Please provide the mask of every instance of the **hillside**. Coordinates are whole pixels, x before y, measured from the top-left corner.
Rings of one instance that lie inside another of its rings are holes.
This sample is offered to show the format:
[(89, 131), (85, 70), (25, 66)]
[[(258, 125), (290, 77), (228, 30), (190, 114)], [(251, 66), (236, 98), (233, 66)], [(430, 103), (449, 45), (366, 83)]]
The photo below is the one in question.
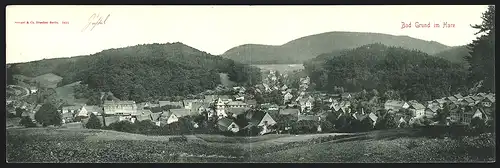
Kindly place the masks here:
[(449, 49), (435, 54), (434, 56), (448, 60), (452, 62), (457, 63), (463, 64), (468, 67), (468, 63), (465, 61), (464, 57), (470, 55), (469, 51), (471, 51), (466, 47), (468, 46), (457, 46)]
[(330, 92), (334, 92), (333, 87), (338, 86), (342, 87), (349, 92), (356, 92), (364, 89), (368, 91), (374, 89), (381, 91), (393, 90), (399, 93), (400, 97), (393, 97), (397, 99), (412, 100), (429, 100), (450, 95), (454, 93), (461, 92), (465, 90), (467, 71), (462, 66), (443, 59), (434, 57), (420, 51), (414, 50), (410, 50), (399, 47), (389, 47), (379, 43), (361, 46), (357, 48), (340, 52), (335, 52), (320, 56), (327, 61), (309, 61), (304, 64), (306, 73), (311, 77), (311, 82), (315, 84), (315, 89)]
[(321, 54), (339, 50), (350, 49), (373, 43), (381, 43), (388, 46), (393, 46), (419, 50), (431, 55), (441, 52), (450, 48), (448, 46), (432, 41), (427, 41), (406, 36), (398, 36), (376, 33), (346, 32), (328, 32), (300, 38), (279, 46), (264, 45), (256, 44), (247, 44), (235, 47), (227, 51), (220, 56), (232, 59), (239, 62), (251, 64), (288, 64), (301, 63), (306, 60), (311, 59)]
[(90, 88), (99, 91), (111, 91), (120, 99), (129, 99), (139, 101), (151, 97), (179, 95), (184, 95), (202, 92), (207, 89), (212, 89), (221, 82), (219, 77), (219, 73), (227, 73), (230, 80), (242, 85), (250, 84), (249, 82), (258, 82), (260, 77), (259, 70), (255, 68), (203, 52), (181, 43), (175, 43), (159, 44), (155, 43), (107, 50), (87, 56), (83, 56), (68, 58), (51, 59), (15, 64), (11, 64), (11, 74), (20, 74), (33, 77), (50, 72), (63, 77), (62, 85), (69, 84), (80, 80), (84, 84), (88, 84)]

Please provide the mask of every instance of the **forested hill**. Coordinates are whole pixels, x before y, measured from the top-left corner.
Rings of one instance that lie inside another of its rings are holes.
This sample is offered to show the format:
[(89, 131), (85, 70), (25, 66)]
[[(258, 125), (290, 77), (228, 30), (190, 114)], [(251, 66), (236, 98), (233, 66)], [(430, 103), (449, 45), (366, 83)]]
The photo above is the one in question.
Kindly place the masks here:
[(311, 77), (311, 81), (315, 84), (315, 89), (333, 92), (335, 87), (342, 87), (347, 91), (353, 92), (360, 91), (364, 89), (368, 91), (374, 89), (384, 92), (392, 89), (400, 99), (409, 100), (429, 100), (446, 96), (459, 92), (464, 92), (466, 88), (466, 84), (467, 70), (461, 65), (453, 63), (444, 59), (438, 58), (417, 50), (410, 50), (399, 47), (389, 47), (378, 43), (366, 45), (353, 49), (340, 52), (335, 52), (330, 54), (341, 54), (337, 56), (322, 55), (330, 59), (320, 65), (309, 63), (304, 64), (306, 73)]
[(451, 47), (432, 41), (427, 41), (406, 36), (399, 36), (377, 33), (347, 32), (328, 32), (300, 38), (279, 46), (248, 44), (242, 45), (231, 49), (222, 54), (223, 57), (232, 59), (239, 62), (253, 64), (278, 64), (301, 63), (304, 61), (314, 58), (319, 55), (325, 53), (329, 53), (333, 51), (339, 51), (347, 49), (352, 49), (366, 44), (381, 43), (388, 46), (392, 46), (401, 47), (409, 49), (416, 49), (432, 55), (448, 49)]
[(464, 66), (469, 66), (466, 60), (465, 59), (466, 56), (470, 56), (470, 51), (467, 46), (457, 46), (449, 49), (435, 54), (434, 56), (448, 60), (452, 62), (457, 63), (464, 64)]
[(212, 89), (218, 84), (220, 84), (219, 73), (227, 73), (232, 81), (242, 85), (259, 82), (260, 78), (259, 70), (253, 67), (235, 62), (231, 60), (212, 55), (198, 50), (181, 43), (176, 43), (158, 44), (154, 44), (138, 45), (129, 47), (105, 50), (101, 52), (87, 56), (83, 56), (71, 58), (64, 58), (36, 61), (27, 63), (13, 64), (11, 70), (13, 74), (20, 74), (33, 77), (51, 72), (64, 78), (63, 84), (66, 84), (81, 80), (86, 83), (91, 87), (103, 91), (111, 91), (120, 99), (140, 100), (149, 97), (182, 95), (201, 92), (207, 89)]

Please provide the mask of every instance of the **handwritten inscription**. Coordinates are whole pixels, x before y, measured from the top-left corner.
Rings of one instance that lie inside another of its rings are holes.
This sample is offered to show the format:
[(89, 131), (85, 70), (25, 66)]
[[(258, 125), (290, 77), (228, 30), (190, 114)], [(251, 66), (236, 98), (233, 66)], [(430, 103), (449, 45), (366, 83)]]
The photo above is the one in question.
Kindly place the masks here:
[(431, 22), (414, 22), (412, 25), (412, 22), (401, 22), (401, 29), (413, 28), (411, 27), (413, 26), (415, 28), (455, 28), (455, 24), (447, 22), (443, 22), (442, 24), (436, 23), (431, 24)]
[(99, 14), (94, 13), (94, 14), (91, 15), (88, 21), (88, 23), (82, 30), (82, 32), (87, 30), (91, 31), (98, 25), (102, 25), (106, 24), (107, 21), (110, 16), (110, 14), (106, 15), (107, 16), (102, 16)]
[(52, 24), (50, 25), (59, 24), (69, 24), (69, 21), (16, 21), (15, 24), (40, 24), (44, 25), (42, 24)]

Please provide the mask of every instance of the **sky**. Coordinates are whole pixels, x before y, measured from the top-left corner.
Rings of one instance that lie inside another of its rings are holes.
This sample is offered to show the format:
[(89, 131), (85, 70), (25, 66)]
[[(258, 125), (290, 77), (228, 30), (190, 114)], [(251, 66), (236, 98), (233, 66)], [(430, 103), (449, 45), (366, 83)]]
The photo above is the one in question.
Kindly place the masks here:
[[(476, 30), (470, 27), (471, 24), (481, 24), (481, 14), (487, 10), (487, 6), (481, 5), (463, 5), (447, 6), (443, 5), (427, 6), (423, 5), (415, 6), (406, 5), (402, 6), (371, 5), (355, 6), (351, 5), (345, 6), (223, 6), (109, 6), (102, 5), (96, 6), (74, 5), (70, 6), (29, 6), (6, 6), (6, 63), (26, 62), (35, 60), (93, 54), (107, 49), (154, 43), (180, 42), (217, 56), (234, 47), (245, 44), (281, 45), (298, 38), (321, 33), (335, 31), (366, 32), (384, 33), (394, 35), (404, 35), (430, 41), (435, 41), (450, 46), (466, 45), (476, 38), (475, 34)], [(101, 17), (101, 24), (96, 25), (91, 31), (91, 26), (84, 29), (90, 22), (95, 22)], [(427, 24), (431, 23), (431, 28), (416, 28), (416, 22)], [(402, 22), (411, 23), (412, 28), (402, 28)], [(444, 21), (455, 26), (443, 28)], [(58, 22), (58, 24), (36, 24), (42, 22)], [(439, 24), (441, 28), (435, 28), (433, 24)], [(31, 21), (35, 24), (21, 24)]]

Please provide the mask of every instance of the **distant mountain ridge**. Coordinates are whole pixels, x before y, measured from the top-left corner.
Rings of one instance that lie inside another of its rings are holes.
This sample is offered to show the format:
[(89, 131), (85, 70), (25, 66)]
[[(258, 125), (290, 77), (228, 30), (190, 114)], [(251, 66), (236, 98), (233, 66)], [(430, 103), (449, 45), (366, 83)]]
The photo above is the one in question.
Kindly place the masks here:
[(408, 36), (398, 36), (379, 33), (351, 32), (327, 32), (298, 38), (282, 45), (245, 44), (230, 49), (220, 56), (231, 59), (232, 59), (238, 62), (250, 64), (291, 64), (302, 63), (307, 60), (314, 58), (319, 55), (325, 53), (331, 53), (332, 51), (350, 49), (373, 43), (380, 43), (389, 46), (400, 47), (410, 49), (416, 49), (431, 55), (450, 49), (452, 47), (433, 41), (428, 41), (410, 37)]

